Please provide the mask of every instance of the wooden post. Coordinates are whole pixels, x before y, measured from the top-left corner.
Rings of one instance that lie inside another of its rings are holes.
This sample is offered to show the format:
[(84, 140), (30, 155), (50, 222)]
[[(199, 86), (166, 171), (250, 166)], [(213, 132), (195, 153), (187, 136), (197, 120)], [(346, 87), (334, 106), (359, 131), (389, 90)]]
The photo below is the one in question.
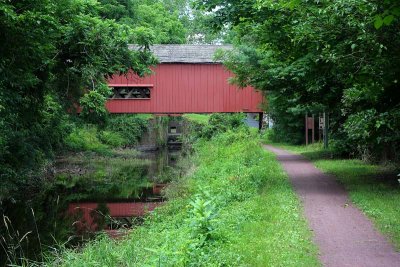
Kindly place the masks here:
[(261, 131), (263, 122), (263, 112), (260, 112), (259, 115), (259, 131)]
[(318, 120), (318, 141), (320, 142), (322, 139), (322, 133), (323, 127), (321, 130), (321, 113), (319, 113)]
[(308, 145), (308, 115), (306, 112), (305, 119), (305, 133), (306, 145)]
[(329, 121), (328, 114), (327, 116), (325, 112), (323, 113), (324, 123), (323, 133), (324, 141), (324, 148), (327, 149), (328, 147), (328, 119)]
[(316, 142), (315, 141), (315, 124), (314, 113), (312, 116), (312, 143)]

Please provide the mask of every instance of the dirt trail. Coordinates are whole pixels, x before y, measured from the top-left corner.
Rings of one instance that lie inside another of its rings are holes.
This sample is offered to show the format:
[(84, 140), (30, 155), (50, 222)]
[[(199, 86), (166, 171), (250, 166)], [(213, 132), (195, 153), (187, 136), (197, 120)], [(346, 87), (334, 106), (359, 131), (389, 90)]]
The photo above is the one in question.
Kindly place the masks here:
[(343, 267), (347, 266), (356, 267), (400, 266), (400, 253), (396, 252), (393, 247), (374, 227), (370, 220), (359, 210), (352, 205), (344, 188), (336, 181), (335, 177), (322, 173), (320, 170), (316, 169), (312, 163), (299, 155), (292, 154), (284, 150), (270, 146), (264, 147), (276, 154), (278, 159), (281, 163), (288, 174), (297, 193), (302, 201), (304, 208), (305, 216), (314, 234), (314, 242), (318, 245), (320, 252), (320, 260), (324, 266), (332, 266)]

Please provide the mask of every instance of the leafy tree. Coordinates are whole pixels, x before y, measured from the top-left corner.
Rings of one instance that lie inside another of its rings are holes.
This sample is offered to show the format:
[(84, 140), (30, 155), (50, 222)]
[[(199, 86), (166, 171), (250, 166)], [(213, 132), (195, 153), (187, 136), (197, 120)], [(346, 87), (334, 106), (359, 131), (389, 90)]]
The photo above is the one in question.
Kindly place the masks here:
[[(94, 107), (100, 109), (104, 104), (105, 98), (94, 97), (105, 85), (106, 78), (114, 73), (126, 73), (131, 69), (140, 75), (151, 72), (148, 67), (156, 62), (149, 51), (132, 51), (127, 48), (134, 32), (130, 28), (99, 17), (101, 7), (97, 1), (71, 0), (22, 0), (17, 2), (0, 1), (0, 37), (2, 41), (0, 45), (0, 134), (0, 173), (2, 181), (0, 192), (0, 201), (6, 198), (24, 196), (23, 186), (29, 183), (37, 184), (31, 171), (45, 162), (62, 143), (61, 139), (66, 129), (65, 109), (72, 111), (73, 103), (77, 103), (80, 97), (86, 94), (81, 103), (88, 106), (95, 104), (92, 100), (99, 100)], [(141, 37), (142, 44), (148, 47), (148, 39)], [(84, 107), (84, 113), (89, 114), (95, 110)], [(65, 108), (60, 108), (59, 102)]]
[[(237, 75), (233, 81), (243, 86), (249, 84), (268, 92), (269, 111), (275, 120), (275, 124), (281, 137), (296, 142), (302, 142), (304, 114), (328, 111), (331, 117), (330, 126), (336, 145), (344, 152), (355, 152), (359, 155), (373, 154), (377, 157), (396, 157), (400, 142), (400, 137), (395, 121), (399, 120), (398, 116), (400, 97), (398, 91), (400, 37), (398, 30), (399, 23), (395, 1), (334, 1), (300, 1), (296, 0), (278, 1), (252, 1), (198, 0), (197, 7), (215, 14), (214, 27), (221, 28), (230, 25), (235, 32), (236, 50), (225, 55), (226, 65)], [(378, 27), (376, 20), (381, 15), (385, 27)], [(391, 13), (393, 17), (387, 18)]]
[(214, 14), (193, 9), (192, 7), (194, 0), (126, 0), (100, 0), (101, 4), (100, 13), (102, 17), (114, 19), (121, 24), (127, 25), (136, 29), (141, 28), (153, 36), (153, 43), (158, 44), (206, 43), (228, 43), (230, 40), (230, 31), (226, 28), (217, 31), (209, 26), (213, 22)]
[(140, 28), (145, 30), (145, 32), (149, 32), (153, 35), (152, 42), (159, 44), (178, 44), (185, 43), (186, 31), (179, 17), (179, 13), (175, 10), (175, 7), (179, 6), (178, 3), (169, 2), (165, 5), (164, 1), (150, 0), (141, 1), (137, 0), (101, 0), (102, 5), (100, 13), (104, 18), (114, 19), (119, 23), (134, 28)]
[(396, 19), (400, 17), (400, 3), (396, 0), (385, 0), (383, 4), (384, 8), (383, 12), (381, 14), (377, 14), (375, 17), (374, 25), (377, 30), (383, 26), (388, 26), (392, 24)]
[[(100, 17), (103, 7), (97, 0), (22, 0), (16, 1), (0, 0), (0, 181), (0, 216), (6, 214), (11, 220), (16, 233), (22, 233), (11, 236), (6, 234), (5, 220), (0, 221), (0, 232), (2, 247), (10, 245), (11, 252), (0, 250), (0, 266), (7, 259), (4, 252), (14, 256), (8, 259), (10, 264), (26, 265), (24, 257), (41, 260), (37, 255), (41, 242), (36, 235), (30, 235), (28, 249), (22, 245), (21, 235), (33, 230), (32, 223), (37, 221), (40, 228), (52, 227), (43, 204), (53, 203), (54, 199), (47, 191), (49, 176), (45, 170), (52, 170), (47, 165), (58, 151), (63, 148), (65, 140), (73, 129), (74, 106), (80, 102), (83, 117), (92, 122), (102, 122), (107, 114), (104, 105), (109, 89), (105, 80), (114, 73), (124, 74), (131, 70), (140, 75), (150, 72), (149, 66), (155, 64), (156, 60), (147, 49), (152, 40), (148, 32), (136, 31), (130, 27)], [(127, 48), (130, 42), (138, 43), (144, 48), (139, 51), (133, 51)], [(35, 209), (34, 219), (30, 208)], [(45, 237), (50, 238), (50, 233)]]

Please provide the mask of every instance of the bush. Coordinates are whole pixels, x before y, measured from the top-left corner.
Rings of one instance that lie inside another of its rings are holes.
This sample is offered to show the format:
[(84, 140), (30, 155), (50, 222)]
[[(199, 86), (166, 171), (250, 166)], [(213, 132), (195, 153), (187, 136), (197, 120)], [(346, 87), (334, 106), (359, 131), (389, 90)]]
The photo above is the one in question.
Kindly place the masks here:
[(400, 140), (400, 134), (399, 130), (400, 126), (399, 120), (400, 116), (400, 108), (395, 108), (385, 112), (380, 112), (373, 108), (371, 109), (365, 110), (349, 115), (344, 125), (343, 130), (345, 134), (344, 139), (348, 147), (349, 151), (356, 152), (356, 156), (361, 156), (361, 158), (368, 161), (385, 160), (390, 159), (399, 160), (399, 156), (398, 152)]
[(80, 122), (78, 122), (74, 129), (65, 140), (67, 147), (72, 150), (77, 151), (88, 151), (103, 152), (109, 148), (135, 145), (147, 129), (148, 121), (149, 116), (127, 115), (111, 115), (107, 121), (104, 130), (99, 130), (97, 126)]
[(80, 99), (81, 115), (84, 120), (90, 123), (103, 124), (107, 121), (108, 112), (105, 106), (106, 100), (110, 96), (111, 92), (110, 88), (105, 84), (101, 84), (94, 90), (92, 90), (87, 93)]
[(130, 115), (111, 115), (107, 123), (106, 129), (113, 132), (117, 133), (125, 140), (124, 143), (126, 145), (130, 145), (131, 146), (136, 144), (140, 139), (143, 134), (147, 129), (149, 117), (148, 116)]
[(126, 144), (126, 140), (118, 133), (110, 131), (105, 130), (105, 131), (100, 132), (99, 137), (100, 141), (103, 143), (112, 147), (120, 147)]
[(107, 150), (108, 146), (102, 143), (99, 139), (97, 133), (97, 128), (93, 126), (86, 126), (82, 128), (75, 128), (71, 133), (66, 139), (66, 143), (67, 147), (75, 151), (92, 151), (101, 152)]
[(244, 114), (239, 113), (231, 114), (214, 113), (210, 116), (207, 124), (199, 123), (195, 125), (196, 131), (192, 131), (199, 137), (202, 137), (207, 139), (211, 139), (214, 136), (220, 133), (226, 132), (229, 130), (240, 128), (245, 126), (244, 119)]
[[(19, 188), (41, 187), (37, 181), (41, 179), (42, 175), (43, 167), (48, 161), (54, 157), (54, 153), (63, 147), (64, 139), (72, 130), (68, 115), (64, 111), (57, 98), (53, 95), (46, 95), (39, 110), (34, 114), (32, 110), (26, 111), (25, 115), (18, 116), (5, 108), (1, 108), (2, 101), (0, 93), (0, 178), (2, 182), (0, 189), (0, 200), (9, 198), (18, 199), (26, 197), (26, 191)], [(18, 107), (24, 107), (28, 109), (26, 105), (13, 104)], [(29, 180), (34, 180), (28, 186)]]

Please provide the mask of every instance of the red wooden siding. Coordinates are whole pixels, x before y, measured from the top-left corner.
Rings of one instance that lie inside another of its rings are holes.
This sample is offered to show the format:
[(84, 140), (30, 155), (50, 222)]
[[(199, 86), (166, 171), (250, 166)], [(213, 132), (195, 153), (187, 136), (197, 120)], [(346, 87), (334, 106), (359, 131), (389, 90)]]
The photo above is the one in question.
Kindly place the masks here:
[(151, 94), (151, 99), (112, 99), (107, 102), (107, 108), (112, 113), (154, 113), (158, 114), (189, 113), (257, 112), (261, 112), (259, 106), (263, 99), (262, 94), (249, 87), (242, 89), (228, 83), (228, 78), (232, 76), (230, 72), (224, 69), (221, 64), (184, 64), (174, 63), (172, 64), (161, 64), (154, 68), (154, 74), (143, 78), (140, 78), (132, 74), (125, 76), (114, 75), (109, 81), (109, 86), (138, 86), (142, 85), (150, 86)]

